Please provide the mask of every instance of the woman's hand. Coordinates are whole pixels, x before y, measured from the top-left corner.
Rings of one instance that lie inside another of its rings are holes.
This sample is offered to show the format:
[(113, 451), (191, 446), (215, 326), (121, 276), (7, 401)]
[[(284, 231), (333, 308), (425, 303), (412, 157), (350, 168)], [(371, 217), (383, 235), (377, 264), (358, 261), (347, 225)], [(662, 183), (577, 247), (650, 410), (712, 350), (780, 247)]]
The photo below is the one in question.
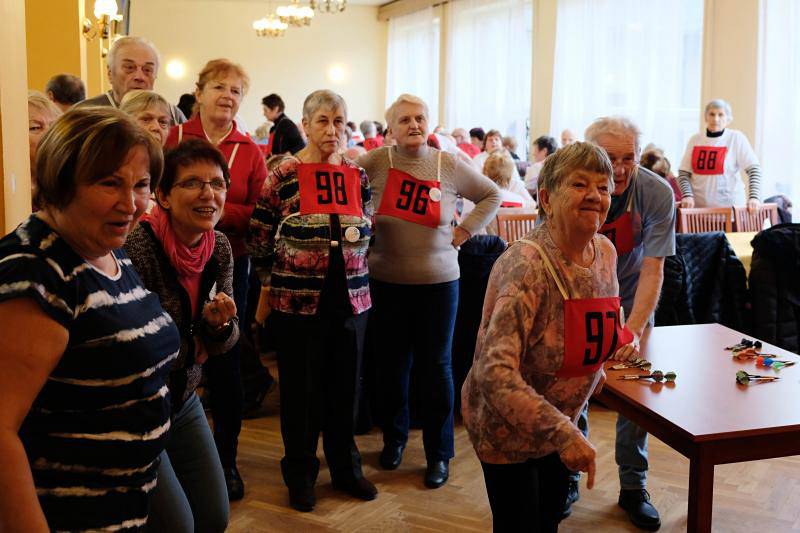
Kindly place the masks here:
[(256, 311), (255, 316), (255, 320), (259, 325), (263, 325), (266, 320), (271, 313), (271, 309), (268, 301), (270, 290), (269, 286), (262, 286), (261, 289)]
[(199, 336), (195, 335), (194, 337), (195, 349), (195, 355), (194, 360), (196, 365), (201, 365), (208, 360), (209, 355), (205, 346), (202, 340)]
[(592, 393), (592, 396), (598, 395), (602, 390), (606, 381), (607, 381), (607, 376), (605, 371), (602, 367), (600, 370), (600, 377)]
[(564, 465), (569, 469), (575, 471), (587, 472), (588, 476), (587, 483), (587, 489), (593, 489), (596, 466), (595, 461), (596, 451), (594, 446), (580, 433), (577, 438), (567, 447), (559, 453), (560, 458)]
[(750, 213), (754, 213), (758, 211), (761, 206), (761, 202), (757, 199), (750, 198), (747, 202), (747, 208)]
[(619, 361), (629, 361), (638, 358), (640, 354), (640, 336), (633, 332), (633, 339), (630, 343), (620, 346), (611, 357), (612, 360)]
[(681, 199), (680, 206), (682, 208), (694, 208), (695, 206), (695, 202), (693, 197), (684, 197)]
[(451, 243), (454, 248), (458, 249), (464, 242), (470, 238), (470, 234), (465, 230), (459, 226), (458, 226), (453, 229), (453, 237)]
[(205, 304), (202, 311), (203, 318), (212, 329), (219, 329), (225, 326), (230, 320), (236, 316), (236, 306), (234, 300), (225, 293), (220, 292), (215, 295), (213, 299)]

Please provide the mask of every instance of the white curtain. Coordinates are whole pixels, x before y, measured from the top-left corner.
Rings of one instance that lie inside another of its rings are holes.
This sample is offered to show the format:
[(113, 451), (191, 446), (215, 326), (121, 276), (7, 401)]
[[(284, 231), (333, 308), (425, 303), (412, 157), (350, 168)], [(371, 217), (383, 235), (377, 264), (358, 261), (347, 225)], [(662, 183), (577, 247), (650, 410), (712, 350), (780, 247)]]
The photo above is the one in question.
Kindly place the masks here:
[[(703, 0), (558, 0), (555, 65), (550, 134), (558, 139), (561, 131), (568, 127), (582, 140), (585, 128), (597, 117), (622, 114), (634, 120), (643, 133), (643, 147), (652, 142), (663, 148), (674, 169), (678, 167), (687, 139), (698, 131), (700, 112), (703, 10)], [(546, 132), (532, 132), (533, 138)]]
[(498, 129), (502, 134), (516, 137), (518, 144), (518, 153), (523, 159), (527, 151), (527, 127), (531, 108), (532, 0), (454, 0), (449, 3), (448, 24), (445, 125), (447, 129), (481, 127), (485, 129)]
[(792, 200), (794, 205), (794, 221), (800, 220), (800, 167), (797, 161), (797, 154), (800, 147), (800, 68), (800, 36), (797, 32), (800, 27), (800, 3), (796, 0), (762, 0), (760, 71), (757, 114), (758, 119), (755, 148), (763, 167), (762, 186), (762, 199), (778, 194), (784, 194)]
[(434, 13), (433, 7), (402, 16), (391, 18), (389, 22), (388, 41), (386, 108), (401, 94), (409, 93), (421, 98), (427, 103), (430, 115), (429, 119), (431, 131), (439, 120), (438, 104), (439, 98), (439, 58), (440, 20)]

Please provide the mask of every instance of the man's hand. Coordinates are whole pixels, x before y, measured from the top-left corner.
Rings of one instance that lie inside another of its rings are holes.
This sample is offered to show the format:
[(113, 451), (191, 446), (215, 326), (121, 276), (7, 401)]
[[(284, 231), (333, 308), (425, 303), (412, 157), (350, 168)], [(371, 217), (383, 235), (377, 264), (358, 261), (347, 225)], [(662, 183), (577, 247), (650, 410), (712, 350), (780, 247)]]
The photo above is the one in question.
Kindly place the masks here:
[(596, 468), (595, 460), (596, 452), (595, 447), (580, 433), (578, 438), (566, 448), (559, 453), (561, 460), (568, 469), (575, 471), (588, 472), (587, 488), (592, 489), (594, 484), (594, 480)]

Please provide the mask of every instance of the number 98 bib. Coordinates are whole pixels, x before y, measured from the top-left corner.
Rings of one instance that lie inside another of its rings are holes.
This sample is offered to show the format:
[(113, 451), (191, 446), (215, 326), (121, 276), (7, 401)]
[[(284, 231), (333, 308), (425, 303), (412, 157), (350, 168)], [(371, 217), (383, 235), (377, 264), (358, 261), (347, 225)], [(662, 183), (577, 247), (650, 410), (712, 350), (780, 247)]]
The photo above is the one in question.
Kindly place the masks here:
[(363, 216), (360, 185), (360, 172), (357, 168), (321, 163), (302, 163), (297, 166), (297, 177), (299, 186), (300, 204), (300, 215), (319, 214), (335, 214), (342, 215)]

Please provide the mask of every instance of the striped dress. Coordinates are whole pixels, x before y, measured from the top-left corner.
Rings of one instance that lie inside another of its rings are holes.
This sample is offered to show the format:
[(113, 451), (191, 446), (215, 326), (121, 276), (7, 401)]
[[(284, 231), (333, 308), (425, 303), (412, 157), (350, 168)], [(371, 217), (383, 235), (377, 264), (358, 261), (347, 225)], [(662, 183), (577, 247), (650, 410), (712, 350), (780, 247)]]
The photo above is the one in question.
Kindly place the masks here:
[(170, 317), (161, 307), (157, 296), (146, 290), (123, 250), (113, 252), (119, 266), (117, 276), (107, 276), (84, 261), (44, 222), (34, 215), (0, 241), (0, 301), (23, 297), (35, 300), (42, 310), (70, 333), (67, 348), (33, 403), (19, 433), (29, 460), (39, 500), (51, 530), (141, 530), (147, 521), (148, 492), (155, 487), (158, 462), (170, 424), (170, 401), (165, 379), (179, 348), (178, 331)]

